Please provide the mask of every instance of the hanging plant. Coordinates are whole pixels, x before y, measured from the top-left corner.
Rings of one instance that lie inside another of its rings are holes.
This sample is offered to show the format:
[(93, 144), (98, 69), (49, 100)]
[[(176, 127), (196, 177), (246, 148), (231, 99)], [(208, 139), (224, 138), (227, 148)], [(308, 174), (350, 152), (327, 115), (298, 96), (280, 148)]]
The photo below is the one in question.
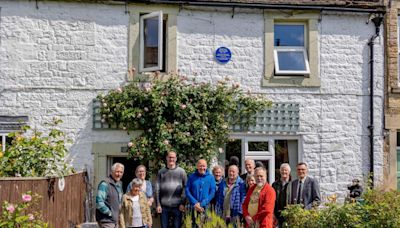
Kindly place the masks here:
[(167, 151), (176, 151), (182, 166), (188, 170), (192, 169), (197, 159), (202, 158), (209, 160), (222, 150), (220, 146), (226, 142), (231, 126), (239, 125), (244, 129), (256, 121), (252, 117), (259, 111), (269, 106), (271, 102), (261, 97), (243, 93), (238, 83), (231, 83), (228, 78), (215, 85), (188, 80), (184, 77), (173, 75), (166, 80), (162, 80), (156, 77), (152, 82), (132, 82), (124, 87), (111, 91), (106, 95), (99, 94), (98, 98), (101, 102), (102, 121), (111, 124), (116, 124), (128, 131), (142, 129), (141, 136), (132, 138), (128, 145), (129, 151), (132, 157), (139, 160), (143, 163), (154, 161), (156, 170), (162, 165)]

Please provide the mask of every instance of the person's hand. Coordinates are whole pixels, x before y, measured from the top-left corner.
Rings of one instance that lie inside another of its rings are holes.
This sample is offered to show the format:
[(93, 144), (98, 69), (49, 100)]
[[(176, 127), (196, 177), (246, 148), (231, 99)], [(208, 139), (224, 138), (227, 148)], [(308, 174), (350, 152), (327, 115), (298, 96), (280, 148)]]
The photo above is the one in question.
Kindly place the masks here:
[(251, 216), (246, 216), (245, 219), (247, 224), (250, 225), (253, 223), (253, 218), (252, 220)]
[(180, 204), (182, 205), (179, 205), (179, 210), (182, 212), (186, 211), (185, 210), (185, 209), (184, 205)]
[(161, 206), (158, 206), (156, 210), (158, 214), (159, 213), (162, 213), (162, 209)]
[(194, 206), (194, 208), (197, 212), (201, 212), (200, 213), (204, 211), (205, 210), (201, 207), (200, 203), (196, 203)]

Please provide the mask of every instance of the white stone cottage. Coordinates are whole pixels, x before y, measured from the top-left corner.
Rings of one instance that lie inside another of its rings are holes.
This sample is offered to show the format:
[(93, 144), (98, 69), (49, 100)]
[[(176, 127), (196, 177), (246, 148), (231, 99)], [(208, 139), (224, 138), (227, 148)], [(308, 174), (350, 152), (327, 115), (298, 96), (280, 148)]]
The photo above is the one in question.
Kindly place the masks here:
[[(377, 26), (370, 20), (379, 16), (379, 1), (357, 1), (347, 6), (339, 3), (352, 1), (297, 1), (278, 1), (254, 1), (250, 4), (242, 1), (187, 1), (185, 5), (174, 1), (155, 1), (151, 4), (136, 3), (131, 1), (50, 1), (27, 1), (1, 0), (0, 5), (0, 93), (1, 139), (6, 147), (6, 134), (13, 129), (7, 127), (15, 116), (27, 117), (29, 125), (41, 129), (44, 123), (57, 116), (64, 121), (62, 127), (74, 141), (69, 153), (77, 169), (87, 168), (96, 182), (105, 176), (113, 162), (120, 161), (127, 164), (126, 180), (132, 178), (132, 170), (137, 164), (128, 163), (123, 149), (131, 136), (120, 130), (104, 129), (95, 117), (93, 100), (99, 93), (114, 89), (130, 81), (127, 72), (132, 66), (144, 77), (153, 71), (176, 72), (205, 81), (214, 83), (228, 76), (240, 84), (244, 91), (262, 94), (276, 104), (266, 117), (266, 124), (254, 127), (250, 132), (233, 131), (231, 135), (234, 140), (227, 145), (221, 161), (233, 155), (240, 157), (243, 169), (244, 158), (253, 158), (264, 162), (269, 170), (269, 182), (275, 181), (275, 171), (283, 161), (289, 161), (294, 172), (295, 164), (302, 160), (309, 165), (311, 175), (319, 180), (323, 197), (335, 193), (344, 198), (347, 186), (353, 178), (366, 179), (369, 173), (373, 170), (375, 183), (381, 183), (383, 175), (383, 145), (384, 53), (382, 32), (373, 40)], [(371, 87), (370, 79), (373, 74), (373, 159), (369, 158), (371, 153), (370, 133)], [(215, 53), (220, 46), (230, 50), (231, 57), (227, 63), (219, 63)], [(374, 44), (372, 61), (369, 42), (372, 38)], [(148, 32), (144, 33), (144, 25), (148, 26)], [(251, 148), (263, 148), (255, 151)]]

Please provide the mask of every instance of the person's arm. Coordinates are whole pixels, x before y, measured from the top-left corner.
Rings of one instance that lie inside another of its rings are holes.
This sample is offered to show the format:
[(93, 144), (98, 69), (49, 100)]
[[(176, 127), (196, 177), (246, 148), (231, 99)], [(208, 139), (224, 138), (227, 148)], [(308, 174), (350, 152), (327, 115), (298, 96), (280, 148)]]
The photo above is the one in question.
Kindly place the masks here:
[(181, 205), (184, 206), (186, 201), (186, 187), (188, 179), (186, 172), (182, 169), (183, 170), (182, 173), (182, 187), (184, 190), (182, 191), (181, 200)]
[(97, 209), (103, 214), (107, 215), (111, 217), (112, 215), (112, 213), (110, 209), (105, 203), (108, 193), (108, 184), (104, 181), (103, 181), (99, 184), (96, 198), (96, 209)]
[(160, 190), (161, 174), (161, 169), (158, 173), (156, 180), (155, 186), (155, 190), (156, 204), (157, 207), (161, 207)]
[(152, 226), (152, 217), (150, 207), (148, 205), (147, 196), (145, 195), (143, 195), (145, 202), (145, 206), (146, 204), (145, 210), (146, 216), (147, 216), (149, 220), (148, 219), (148, 224), (144, 224), (147, 225), (150, 227)]
[(211, 174), (208, 178), (210, 183), (210, 187), (208, 195), (203, 199), (201, 203), (201, 207), (205, 208), (205, 207), (209, 205), (210, 201), (214, 198), (216, 189), (216, 186), (214, 177)]
[(198, 203), (197, 199), (193, 196), (190, 190), (190, 189), (192, 182), (192, 178), (189, 177), (186, 185), (185, 190), (186, 197), (189, 201), (189, 203), (193, 206), (197, 203)]
[[(243, 181), (240, 185), (239, 183), (240, 200), (240, 204), (243, 204), (246, 196), (246, 185)], [(243, 213), (243, 209), (242, 211), (239, 212), (242, 213)]]
[(119, 213), (119, 227), (121, 228), (125, 228), (125, 223), (124, 216), (126, 208), (125, 201), (125, 196), (123, 196), (123, 198), (121, 206)]
[(311, 187), (312, 195), (311, 193), (312, 200), (310, 204), (305, 205), (305, 209), (310, 209), (314, 207), (319, 206), (321, 202), (321, 198), (320, 194), (319, 185), (316, 179), (313, 179)]
[(262, 220), (266, 218), (269, 214), (273, 215), (274, 211), (276, 196), (275, 190), (271, 188), (267, 188), (266, 192), (265, 193), (265, 197), (261, 198), (262, 197), (260, 193), (260, 198), (261, 200), (259, 202), (258, 209), (257, 213), (253, 216), (253, 220), (262, 222)]
[(153, 190), (152, 185), (150, 181), (146, 181), (146, 197), (148, 197), (148, 200), (147, 198), (149, 206), (151, 206), (154, 201), (153, 192)]
[(248, 209), (249, 204), (251, 195), (253, 192), (255, 188), (255, 186), (252, 186), (248, 191), (245, 198), (243, 203), (242, 205), (243, 215), (244, 217), (249, 216)]

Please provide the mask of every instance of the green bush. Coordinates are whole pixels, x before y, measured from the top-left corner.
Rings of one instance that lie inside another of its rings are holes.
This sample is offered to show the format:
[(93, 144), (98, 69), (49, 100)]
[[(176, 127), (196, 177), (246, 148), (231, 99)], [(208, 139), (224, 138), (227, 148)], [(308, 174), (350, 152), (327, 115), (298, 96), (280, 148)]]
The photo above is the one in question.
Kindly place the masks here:
[[(232, 224), (226, 225), (226, 224), (224, 220), (213, 211), (207, 211), (207, 217), (198, 216), (195, 218), (195, 222), (198, 228), (233, 228)], [(192, 214), (189, 212), (184, 216), (183, 227), (186, 228), (192, 228)]]
[(327, 203), (321, 208), (309, 210), (305, 210), (299, 205), (291, 205), (281, 213), (286, 219), (286, 226), (289, 227), (319, 228), (338, 227), (352, 227), (356, 228), (373, 227), (391, 227), (395, 228), (400, 227), (400, 191), (390, 191), (386, 192), (379, 190), (367, 190), (363, 195), (362, 199), (354, 202), (347, 202), (343, 204), (331, 203)]
[(65, 137), (64, 133), (55, 127), (63, 121), (55, 118), (52, 123), (48, 123), (49, 128), (49, 132), (46, 136), (41, 132), (33, 130), (29, 136), (26, 135), (27, 131), (30, 130), (30, 126), (24, 126), (20, 131), (11, 133), (7, 136), (13, 139), (10, 146), (6, 146), (5, 152), (1, 154), (0, 165), (0, 177), (18, 176), (27, 177), (61, 176), (71, 174), (72, 169), (65, 159), (67, 152), (65, 144), (69, 141)]

